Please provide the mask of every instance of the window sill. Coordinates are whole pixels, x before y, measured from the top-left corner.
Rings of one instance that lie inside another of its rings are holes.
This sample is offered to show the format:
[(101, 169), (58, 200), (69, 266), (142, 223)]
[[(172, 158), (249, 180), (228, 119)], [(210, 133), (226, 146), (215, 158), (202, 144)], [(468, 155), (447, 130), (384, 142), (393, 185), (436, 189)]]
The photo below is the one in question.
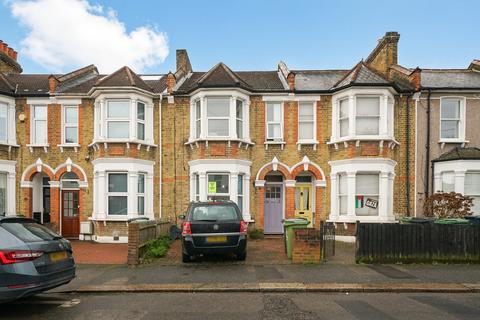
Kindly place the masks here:
[(18, 148), (21, 146), (15, 143), (0, 142), (0, 146), (3, 146), (1, 145), (8, 147), (8, 152), (10, 153), (13, 147), (14, 148)]
[(265, 150), (268, 150), (268, 146), (271, 145), (279, 145), (281, 146), (281, 150), (283, 150), (286, 143), (285, 141), (266, 141), (264, 142), (265, 148)]
[(45, 153), (47, 153), (48, 147), (49, 149), (49, 144), (27, 144), (26, 147), (28, 147), (31, 153), (33, 153), (33, 149), (36, 148), (43, 148)]
[(97, 221), (106, 223), (107, 222), (123, 222), (128, 223), (129, 220), (133, 218), (144, 217), (149, 218), (149, 216), (147, 215), (115, 215), (117, 216), (111, 215), (107, 215), (103, 217), (89, 217), (88, 220), (93, 221)]
[(98, 151), (100, 143), (101, 144), (103, 144), (105, 149), (109, 148), (108, 147), (108, 144), (125, 144), (127, 149), (131, 148), (130, 147), (130, 144), (136, 144), (139, 151), (142, 145), (147, 147), (147, 151), (149, 151), (151, 147), (157, 147), (157, 145), (156, 144), (147, 142), (148, 141), (133, 139), (98, 139), (100, 140), (95, 140), (87, 146), (92, 147), (97, 149)]
[(461, 139), (450, 139), (452, 140), (446, 139), (441, 139), (437, 142), (442, 146), (440, 146), (442, 150), (446, 144), (461, 144), (462, 147), (464, 147), (469, 141)]
[(77, 153), (79, 146), (80, 148), (80, 144), (58, 144), (57, 147), (60, 148), (61, 152), (65, 151), (62, 149), (69, 148), (73, 148)]
[(298, 150), (301, 150), (301, 146), (304, 145), (313, 145), (313, 149), (316, 150), (319, 143), (317, 140), (301, 140), (297, 141), (297, 146)]
[(348, 136), (350, 137), (334, 138), (332, 137), (330, 141), (327, 142), (327, 145), (334, 145), (335, 149), (338, 149), (338, 145), (343, 143), (345, 147), (348, 147), (349, 143), (355, 141), (356, 147), (359, 147), (361, 141), (379, 142), (379, 148), (383, 150), (383, 142), (387, 141), (389, 143), (388, 147), (392, 149), (396, 146), (401, 144), (393, 137), (389, 136)]
[(239, 149), (242, 145), (245, 145), (245, 149), (248, 149), (249, 146), (253, 146), (254, 144), (251, 140), (234, 138), (226, 137), (210, 137), (205, 138), (201, 138), (187, 141), (184, 145), (188, 145), (193, 149), (194, 144), (198, 149), (198, 143), (201, 142), (205, 142), (207, 148), (209, 142), (228, 142), (228, 145), (231, 146), (231, 143), (238, 143), (238, 145)]

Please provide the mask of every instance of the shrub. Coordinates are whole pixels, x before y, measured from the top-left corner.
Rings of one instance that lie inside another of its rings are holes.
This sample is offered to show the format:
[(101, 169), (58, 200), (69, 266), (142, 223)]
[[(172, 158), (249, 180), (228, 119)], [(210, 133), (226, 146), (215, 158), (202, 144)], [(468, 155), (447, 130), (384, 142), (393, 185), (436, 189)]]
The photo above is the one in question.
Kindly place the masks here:
[(255, 229), (248, 231), (248, 234), (249, 238), (254, 239), (264, 239), (264, 236), (263, 229)]
[(432, 195), (427, 198), (424, 204), (424, 215), (427, 217), (434, 217), (438, 219), (447, 218), (461, 218), (471, 214), (471, 208), (473, 205), (473, 198), (461, 194), (459, 193), (451, 192), (449, 193), (436, 193)]
[(161, 237), (154, 239), (148, 241), (145, 246), (144, 252), (142, 256), (143, 259), (151, 259), (164, 257), (167, 253), (171, 243), (169, 236), (161, 236)]

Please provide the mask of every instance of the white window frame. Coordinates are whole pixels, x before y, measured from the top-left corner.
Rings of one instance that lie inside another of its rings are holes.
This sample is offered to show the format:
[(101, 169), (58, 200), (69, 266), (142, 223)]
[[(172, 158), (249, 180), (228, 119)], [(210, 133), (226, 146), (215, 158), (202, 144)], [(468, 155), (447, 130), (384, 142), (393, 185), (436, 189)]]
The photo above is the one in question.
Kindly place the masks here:
[[(127, 137), (118, 138), (111, 138), (109, 132), (109, 124), (117, 122), (126, 123), (128, 124), (128, 129), (129, 127), (130, 129), (132, 120), (131, 117), (132, 112), (131, 111), (131, 102), (127, 99), (108, 99), (106, 102), (105, 117), (106, 115), (106, 138), (109, 140), (113, 140), (111, 141), (118, 140), (122, 141), (124, 140), (128, 140), (130, 136), (130, 132), (129, 131)], [(126, 102), (129, 106), (129, 116), (127, 117), (109, 117), (108, 113), (109, 105), (110, 102)]]
[[(355, 121), (355, 136), (368, 136), (370, 135), (360, 134), (358, 133), (357, 122), (358, 119), (375, 119), (378, 123), (378, 133), (373, 135), (375, 135), (375, 136), (380, 134), (380, 127), (381, 119), (380, 115), (381, 111), (381, 107), (382, 97), (379, 95), (356, 95), (355, 98), (355, 115), (354, 113)], [(363, 98), (373, 98), (378, 99), (378, 103), (379, 110), (378, 115), (359, 115), (357, 111), (358, 101), (358, 100)]]
[[(137, 213), (140, 217), (141, 216), (145, 215), (145, 200), (146, 184), (146, 180), (147, 174), (143, 172), (139, 172), (138, 174), (137, 181)], [(139, 183), (141, 175), (143, 178), (143, 192), (140, 192), (139, 187), (140, 186)], [(140, 212), (140, 199), (142, 199), (143, 205), (143, 212)]]
[[(48, 146), (48, 127), (49, 129), (48, 120), (48, 105), (42, 104), (36, 104), (31, 106), (31, 145), (34, 146)], [(37, 142), (37, 133), (36, 122), (38, 121), (44, 121), (46, 122), (45, 129), (45, 133), (46, 141), (42, 143)], [(35, 114), (35, 109), (42, 107), (46, 109), (46, 117), (44, 120), (40, 119), (36, 119)]]
[[(108, 171), (107, 174), (107, 190), (106, 194), (107, 198), (106, 205), (107, 203), (107, 209), (106, 211), (108, 216), (112, 217), (119, 216), (128, 216), (129, 212), (128, 213), (129, 192), (129, 175), (127, 171)], [(108, 205), (109, 203), (109, 198), (111, 197), (126, 197), (127, 201), (127, 213), (124, 215), (120, 215), (110, 214), (109, 211), (110, 210)], [(109, 191), (109, 179), (111, 174), (123, 174), (126, 176), (127, 184), (127, 191), (125, 192), (113, 192)]]
[(341, 207), (342, 209), (341, 202), (343, 196), (347, 201), (347, 205), (348, 203), (348, 192), (346, 193), (341, 193), (341, 189), (340, 187), (341, 183), (340, 183), (342, 178), (345, 180), (344, 183), (347, 184), (347, 174), (343, 172), (344, 173), (341, 173), (337, 174), (338, 182), (338, 186), (337, 190), (338, 196), (338, 214), (342, 216), (348, 214), (348, 208), (347, 206), (347, 211), (342, 212)]
[[(146, 135), (146, 122), (147, 104), (143, 101), (137, 100), (136, 103), (135, 114), (136, 124), (136, 128), (135, 137), (140, 141), (145, 141)], [(138, 115), (140, 114), (138, 112), (139, 104), (143, 104), (144, 110), (144, 119), (140, 119)], [(143, 139), (141, 139), (138, 135), (139, 125), (142, 124), (143, 126)]]
[[(266, 101), (265, 104), (265, 132), (266, 142), (269, 143), (279, 143), (284, 142), (284, 102), (280, 101)], [(280, 111), (280, 121), (268, 121), (268, 105), (270, 104), (279, 105)], [(279, 125), (280, 127), (280, 137), (270, 137), (269, 134), (269, 125)]]
[[(350, 141), (392, 141), (396, 143), (394, 136), (394, 116), (395, 100), (393, 94), (393, 89), (385, 88), (351, 88), (340, 91), (334, 94), (332, 100), (332, 133), (329, 144)], [(379, 97), (380, 101), (379, 112), (379, 133), (376, 135), (361, 135), (357, 134), (356, 125), (357, 113), (356, 111), (357, 97)], [(348, 134), (344, 136), (340, 136), (340, 101), (348, 98)]]
[[(230, 122), (232, 117), (236, 117), (234, 113), (232, 116), (232, 109), (230, 105), (231, 104), (230, 97), (226, 96), (208, 96), (210, 97), (206, 97), (205, 101), (206, 105), (206, 132), (207, 138), (221, 139), (230, 137), (232, 135)], [(226, 99), (230, 102), (228, 108), (228, 116), (208, 116), (208, 103), (209, 99)], [(227, 122), (228, 134), (223, 136), (218, 135), (210, 136), (210, 128), (209, 124), (210, 120), (222, 120)]]
[(7, 127), (6, 134), (6, 140), (0, 140), (0, 144), (12, 146), (18, 146), (16, 142), (16, 129), (15, 106), (15, 99), (8, 97), (0, 95), (0, 103), (6, 105), (7, 109), (7, 119), (6, 123)]
[[(235, 132), (238, 139), (243, 139), (244, 135), (245, 126), (244, 125), (244, 113), (245, 115), (244, 108), (244, 104), (243, 100), (239, 99), (235, 99)], [(241, 118), (237, 117), (237, 109), (239, 101), (241, 104), (241, 110), (240, 115), (241, 113)], [(238, 128), (239, 127), (238, 125), (239, 121), (241, 125), (240, 126), (242, 132), (241, 136), (240, 136)]]
[[(462, 143), (466, 142), (466, 138), (465, 134), (466, 130), (466, 98), (459, 96), (440, 96), (439, 115), (439, 143)], [(451, 99), (458, 100), (460, 103), (459, 109), (460, 114), (460, 118), (443, 118), (442, 113), (442, 104), (444, 100), (453, 100)], [(459, 121), (458, 130), (458, 138), (442, 138), (442, 120), (455, 120)]]
[[(442, 192), (442, 177), (444, 173), (454, 173), (454, 192), (459, 193), (465, 195), (465, 178), (467, 173), (472, 172), (480, 172), (480, 160), (451, 160), (449, 161), (444, 161), (434, 162), (434, 188), (435, 192)], [(480, 215), (480, 211), (473, 214)]]
[[(80, 119), (79, 118), (79, 109), (78, 105), (62, 105), (62, 146), (79, 146), (79, 133), (78, 128)], [(70, 143), (66, 142), (66, 129), (68, 128), (76, 128), (77, 134), (77, 141), (73, 143)], [(68, 109), (75, 109), (77, 114), (77, 122), (75, 123), (67, 123), (66, 120), (66, 110)]]
[[(298, 138), (297, 136), (298, 143), (308, 144), (309, 143), (318, 143), (317, 138), (316, 140), (317, 134), (317, 113), (316, 102), (314, 101), (298, 101)], [(310, 105), (312, 109), (312, 117), (314, 117), (310, 120), (301, 120), (300, 117), (300, 106), (303, 104), (310, 104)], [(300, 137), (300, 128), (302, 124), (303, 123), (311, 123), (313, 128), (312, 129), (312, 138), (304, 139)]]
[[(353, 223), (357, 221), (366, 222), (391, 222), (395, 221), (395, 216), (393, 213), (393, 188), (395, 173), (394, 173), (396, 162), (390, 159), (384, 158), (355, 158), (351, 159), (339, 160), (329, 162), (331, 169), (331, 210), (328, 221), (337, 222)], [(373, 216), (363, 215), (357, 215), (355, 203), (356, 199), (356, 179), (358, 174), (379, 174), (378, 215)], [(346, 175), (347, 191), (347, 214), (340, 213), (339, 175)]]
[(0, 101), (0, 108), (5, 108), (5, 137), (3, 140), (1, 136), (0, 139), (0, 143), (3, 144), (7, 144), (9, 140), (9, 121), (10, 123), (9, 114), (9, 106), (8, 104), (3, 102), (4, 101)]
[[(355, 194), (355, 202), (357, 198), (357, 197), (361, 195), (361, 196), (368, 197), (376, 197), (378, 200), (380, 197), (380, 172), (372, 171), (368, 171), (370, 172), (357, 172), (355, 178), (356, 185)], [(357, 189), (358, 177), (361, 175), (366, 175), (377, 176), (378, 178), (378, 186), (379, 192), (376, 194), (359, 194), (357, 193)], [(377, 214), (375, 215), (358, 215), (357, 210), (360, 208), (355, 208), (355, 215), (358, 216), (378, 216), (379, 211), (377, 206), (376, 211), (377, 209)]]
[[(207, 198), (210, 197), (229, 197), (230, 199), (231, 192), (232, 194), (231, 185), (232, 185), (229, 172), (208, 172), (206, 182), (207, 180)], [(209, 176), (213, 176), (211, 175), (218, 175), (227, 176), (228, 178), (228, 193), (209, 193), (208, 190)]]
[[(244, 204), (244, 196), (245, 198), (244, 191), (244, 174), (238, 174), (237, 185), (237, 204), (239, 207), (242, 214), (244, 210), (243, 206)], [(240, 186), (241, 183), (241, 188)]]
[[(339, 99), (338, 104), (337, 112), (338, 116), (338, 136), (342, 138), (347, 137), (349, 136), (350, 126), (350, 121), (351, 115), (349, 110), (349, 98), (347, 97), (343, 97), (345, 98)], [(346, 117), (341, 117), (341, 105), (342, 101), (346, 101), (347, 105), (347, 113)], [(341, 121), (343, 121), (344, 120), (348, 120), (346, 121), (347, 127), (347, 134), (342, 136), (341, 129)]]
[[(465, 189), (465, 195), (471, 197), (475, 199), (479, 199), (476, 201), (480, 201), (480, 192), (478, 193), (467, 193)], [(469, 174), (479, 174), (480, 176), (480, 171), (468, 170), (470, 171), (466, 171), (465, 176)], [(480, 214), (480, 210), (479, 212), (474, 212), (474, 214)]]
[[(188, 143), (192, 143), (200, 141), (236, 141), (248, 144), (253, 144), (250, 139), (249, 126), (249, 96), (242, 91), (232, 90), (216, 90), (201, 90), (192, 95), (190, 99), (190, 134)], [(210, 98), (229, 98), (229, 117), (207, 117), (208, 99)], [(209, 119), (212, 120), (228, 120), (228, 130), (229, 132), (227, 136), (209, 136), (208, 123)], [(238, 99), (242, 102), (242, 129), (243, 137), (239, 139), (236, 125), (237, 121), (236, 112), (236, 105)], [(200, 104), (200, 117), (197, 116), (197, 104)]]

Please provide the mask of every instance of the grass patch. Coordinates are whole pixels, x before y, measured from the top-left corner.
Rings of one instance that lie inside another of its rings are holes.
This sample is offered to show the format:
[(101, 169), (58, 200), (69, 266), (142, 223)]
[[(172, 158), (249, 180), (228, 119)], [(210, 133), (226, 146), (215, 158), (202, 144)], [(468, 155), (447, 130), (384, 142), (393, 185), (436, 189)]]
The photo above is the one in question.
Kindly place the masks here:
[(264, 239), (264, 234), (263, 229), (254, 229), (249, 231), (248, 232), (248, 237), (251, 239)]
[(172, 242), (169, 236), (161, 236), (161, 237), (148, 241), (145, 245), (143, 249), (142, 260), (147, 262), (153, 259), (165, 257)]

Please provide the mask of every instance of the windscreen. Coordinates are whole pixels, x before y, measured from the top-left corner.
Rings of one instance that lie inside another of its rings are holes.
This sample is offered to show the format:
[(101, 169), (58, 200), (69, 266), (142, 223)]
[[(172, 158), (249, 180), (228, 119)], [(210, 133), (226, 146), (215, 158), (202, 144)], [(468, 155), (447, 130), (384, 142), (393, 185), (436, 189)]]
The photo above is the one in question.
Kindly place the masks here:
[(60, 237), (49, 229), (37, 223), (31, 222), (6, 222), (1, 224), (3, 228), (21, 240), (28, 243), (44, 241), (48, 240), (52, 240)]
[(202, 206), (194, 207), (191, 216), (191, 221), (217, 221), (234, 220), (238, 220), (238, 216), (234, 206), (228, 205), (211, 205), (209, 206)]

